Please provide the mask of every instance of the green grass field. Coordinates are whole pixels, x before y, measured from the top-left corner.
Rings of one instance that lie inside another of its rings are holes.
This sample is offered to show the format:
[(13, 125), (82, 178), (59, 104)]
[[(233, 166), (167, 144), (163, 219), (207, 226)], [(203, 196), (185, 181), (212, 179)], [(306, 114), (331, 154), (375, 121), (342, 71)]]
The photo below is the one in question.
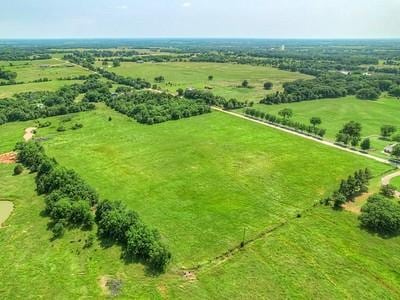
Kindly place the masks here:
[[(23, 82), (27, 83), (37, 79), (46, 78), (53, 80), (64, 77), (71, 76), (88, 75), (91, 73), (85, 69), (61, 60), (53, 58), (53, 59), (44, 60), (22, 61), (0, 61), (0, 67), (2, 67), (6, 70), (17, 72), (17, 82)], [(12, 66), (9, 66), (11, 62)]]
[[(142, 126), (105, 108), (70, 121), (84, 123), (84, 129), (77, 131), (68, 131), (64, 134), (56, 134), (54, 128), (39, 130), (39, 135), (51, 138), (45, 145), (50, 155), (56, 157), (60, 163), (75, 169), (96, 188), (104, 198), (121, 199), (140, 212), (148, 223), (160, 229), (172, 249), (178, 264), (188, 265), (205, 260), (239, 244), (244, 227), (248, 228), (248, 238), (254, 237), (261, 230), (288, 218), (322, 198), (332, 186), (357, 168), (371, 166), (380, 172), (388, 168), (316, 144), (219, 113), (153, 126)], [(313, 170), (317, 161), (321, 172), (327, 172), (332, 176), (321, 179)], [(330, 161), (336, 161), (338, 166), (332, 167)], [(108, 123), (108, 115), (112, 115), (113, 121)]]
[[(140, 125), (125, 117), (100, 105), (97, 111), (74, 115), (67, 127), (77, 121), (85, 124), (81, 130), (57, 133), (55, 128), (61, 118), (51, 118), (52, 127), (39, 130), (39, 135), (50, 139), (44, 144), (49, 154), (56, 157), (61, 164), (75, 169), (105, 198), (120, 199), (139, 212), (146, 222), (159, 229), (175, 257), (169, 272), (159, 277), (146, 276), (142, 265), (127, 265), (119, 258), (120, 250), (117, 246), (105, 250), (97, 242), (92, 249), (82, 249), (87, 232), (69, 231), (64, 238), (51, 242), (51, 232), (46, 230), (47, 218), (40, 216), (44, 206), (43, 199), (35, 194), (33, 175), (11, 176), (13, 166), (0, 165), (0, 192), (3, 198), (14, 202), (16, 209), (6, 223), (8, 227), (0, 231), (0, 257), (2, 285), (0, 292), (4, 299), (33, 297), (73, 299), (79, 297), (100, 297), (104, 295), (99, 285), (102, 276), (121, 278), (124, 283), (120, 297), (151, 298), (227, 298), (246, 298), (250, 291), (255, 296), (276, 298), (299, 297), (303, 298), (316, 297), (330, 298), (362, 295), (366, 298), (398, 296), (400, 292), (396, 282), (398, 275), (392, 270), (398, 261), (395, 254), (399, 249), (398, 239), (383, 240), (358, 229), (355, 215), (346, 212), (338, 213), (326, 208), (314, 208), (299, 219), (293, 218), (297, 213), (309, 207), (337, 185), (338, 181), (357, 168), (369, 166), (377, 174), (384, 172), (389, 167), (220, 113), (216, 113), (152, 126)], [(244, 225), (249, 239), (262, 230), (289, 219), (288, 224), (252, 244), (232, 258), (220, 264), (207, 266), (196, 272), (197, 280), (191, 283), (183, 278), (179, 268), (207, 261), (240, 242)], [(33, 125), (34, 121), (0, 126), (1, 141), (7, 141), (0, 151), (10, 151), (13, 143), (21, 139), (23, 128)], [(339, 277), (337, 265), (342, 266)]]
[[(46, 230), (47, 218), (40, 216), (44, 206), (43, 198), (36, 195), (33, 175), (26, 172), (19, 176), (12, 176), (13, 165), (0, 165), (0, 192), (3, 198), (14, 202), (15, 210), (0, 233), (0, 277), (2, 281), (0, 296), (5, 299), (26, 298), (57, 298), (61, 299), (98, 298), (105, 296), (98, 282), (104, 276), (122, 279), (124, 283), (120, 298), (154, 298), (245, 298), (250, 294), (265, 298), (316, 297), (333, 299), (338, 297), (395, 298), (400, 295), (400, 289), (396, 283), (399, 278), (394, 269), (399, 260), (396, 255), (399, 249), (398, 239), (384, 240), (359, 229), (356, 216), (346, 212), (334, 212), (330, 208), (318, 207), (303, 213), (300, 219), (295, 218), (297, 213), (311, 208), (313, 204), (337, 186), (339, 180), (359, 168), (370, 167), (376, 175), (389, 170), (388, 166), (217, 112), (188, 119), (149, 126), (140, 124), (99, 104), (97, 111), (73, 115), (71, 121), (65, 124), (68, 129), (77, 121), (85, 126), (81, 129), (57, 133), (56, 128), (63, 117), (50, 118), (52, 127), (39, 129), (38, 135), (49, 139), (44, 144), (49, 155), (56, 157), (61, 164), (74, 169), (97, 190), (103, 198), (120, 199), (139, 212), (145, 222), (159, 229), (165, 241), (171, 248), (174, 259), (167, 273), (158, 277), (147, 276), (142, 265), (126, 265), (120, 258), (120, 249), (116, 246), (105, 250), (96, 242), (93, 248), (82, 249), (87, 232), (70, 231), (60, 240), (50, 241), (51, 233)], [(207, 261), (239, 244), (246, 226), (246, 239), (289, 219), (288, 224), (253, 243), (225, 262), (208, 265), (196, 272), (197, 280), (189, 281), (183, 277), (179, 267), (188, 267)], [(24, 128), (34, 125), (34, 121), (0, 125), (1, 152), (9, 151), (21, 138)]]
[(336, 135), (345, 123), (353, 120), (361, 123), (363, 137), (370, 137), (372, 142), (372, 147), (376, 149), (375, 154), (383, 156), (380, 153), (386, 145), (390, 144), (390, 142), (379, 139), (381, 125), (395, 125), (400, 132), (400, 119), (397, 114), (400, 110), (400, 101), (394, 98), (388, 97), (384, 97), (376, 101), (360, 100), (353, 97), (347, 97), (339, 99), (327, 99), (287, 104), (273, 105), (256, 104), (254, 108), (276, 115), (284, 108), (290, 108), (294, 111), (292, 119), (303, 123), (308, 124), (311, 117), (320, 117), (322, 121), (321, 127), (327, 129), (326, 138), (334, 140)]
[(83, 81), (71, 80), (55, 80), (53, 81), (37, 83), (32, 83), (20, 84), (14, 85), (0, 86), (0, 99), (5, 98), (12, 97), (14, 94), (23, 92), (48, 91), (55, 91), (61, 87), (67, 85), (71, 85), (75, 83), (79, 83)]
[(392, 179), (390, 183), (391, 184), (395, 186), (398, 192), (399, 190), (400, 192), (400, 177), (395, 177), (397, 178)]
[[(265, 94), (272, 92), (263, 90), (263, 85), (265, 81), (271, 81), (274, 85), (274, 91), (281, 89), (284, 82), (291, 81), (298, 79), (312, 78), (304, 74), (283, 71), (269, 67), (230, 64), (177, 62), (167, 63), (144, 63), (144, 64), (125, 62), (120, 67), (114, 68), (108, 68), (108, 70), (124, 76), (137, 77), (144, 78), (153, 83), (154, 78), (161, 75), (165, 77), (165, 82), (159, 85), (162, 88), (174, 92), (179, 88), (185, 89), (189, 87), (203, 89), (207, 86), (212, 88), (212, 93), (229, 98), (236, 98), (240, 100), (259, 101)], [(248, 80), (250, 84), (253, 88), (239, 88), (243, 80)], [(214, 79), (211, 81), (207, 80), (209, 75), (213, 75)], [(101, 62), (97, 62), (97, 66), (101, 66)], [(170, 81), (171, 85), (167, 85)]]

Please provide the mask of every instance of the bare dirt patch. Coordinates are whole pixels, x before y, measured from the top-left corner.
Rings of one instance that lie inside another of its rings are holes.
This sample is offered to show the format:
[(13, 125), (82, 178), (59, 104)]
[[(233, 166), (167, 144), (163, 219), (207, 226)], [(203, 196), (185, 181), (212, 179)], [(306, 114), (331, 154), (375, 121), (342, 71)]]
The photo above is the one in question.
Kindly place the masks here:
[(121, 290), (122, 288), (122, 280), (113, 278), (109, 276), (105, 275), (99, 279), (99, 284), (104, 294), (110, 296), (117, 296)]
[(348, 202), (342, 206), (344, 210), (357, 214), (360, 214), (361, 212), (361, 208), (368, 198), (374, 194), (372, 193), (365, 193), (355, 198), (355, 200), (353, 201)]
[(0, 201), (0, 228), (1, 228), (3, 224), (8, 218), (11, 214), (14, 208), (14, 206), (12, 202), (8, 201)]
[(192, 271), (184, 271), (183, 274), (183, 276), (186, 280), (191, 281), (195, 281), (197, 279), (196, 274)]
[(0, 164), (11, 164), (16, 163), (17, 159), (17, 153), (15, 152), (10, 152), (8, 153), (0, 154)]
[(30, 127), (25, 129), (25, 133), (23, 137), (25, 141), (28, 141), (32, 139), (34, 134), (35, 134), (35, 130), (38, 128), (34, 127)]

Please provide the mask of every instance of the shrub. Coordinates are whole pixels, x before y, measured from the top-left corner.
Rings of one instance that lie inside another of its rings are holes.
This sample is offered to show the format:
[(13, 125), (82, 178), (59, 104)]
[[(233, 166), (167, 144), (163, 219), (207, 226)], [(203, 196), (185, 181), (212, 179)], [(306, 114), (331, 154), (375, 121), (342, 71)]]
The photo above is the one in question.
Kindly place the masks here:
[(271, 90), (273, 86), (273, 83), (271, 82), (265, 82), (264, 85), (264, 89), (267, 90)]
[(100, 203), (97, 208), (96, 213), (96, 221), (98, 225), (99, 234), (104, 237), (110, 238), (112, 240), (119, 242), (126, 242), (126, 234), (131, 227), (132, 226), (136, 226), (139, 221), (136, 213), (127, 209), (125, 205), (121, 202), (111, 202), (106, 200)]
[(381, 128), (381, 136), (385, 138), (389, 138), (392, 134), (396, 132), (396, 130), (397, 130), (395, 126), (391, 125), (383, 125)]
[(72, 128), (74, 130), (81, 129), (83, 126), (83, 124), (79, 123), (77, 123), (73, 125)]
[(157, 242), (152, 245), (152, 246), (150, 250), (148, 262), (151, 267), (155, 270), (159, 272), (164, 272), (166, 268), (172, 257), (171, 254), (164, 244), (159, 243), (161, 242)]
[(400, 228), (400, 205), (396, 203), (389, 199), (379, 195), (376, 195), (369, 198), (366, 204), (362, 207), (361, 212), (359, 219), (361, 223), (361, 226), (381, 234), (388, 234), (390, 235), (399, 233)]
[(65, 230), (64, 226), (62, 222), (58, 222), (53, 226), (52, 230), (54, 237), (55, 238), (59, 238), (63, 236), (65, 232)]
[(395, 195), (396, 187), (393, 186), (393, 185), (387, 184), (389, 185), (383, 185), (380, 190), (380, 194), (381, 194), (386, 197), (391, 198), (393, 198)]
[(356, 94), (357, 98), (365, 100), (374, 100), (378, 99), (380, 95), (380, 91), (374, 88), (362, 88), (364, 89), (360, 89)]
[(149, 229), (140, 223), (135, 226), (130, 227), (126, 235), (127, 243), (126, 248), (126, 252), (128, 256), (146, 259), (150, 258), (150, 251), (152, 246), (159, 237), (158, 233)]
[(361, 143), (360, 146), (362, 150), (369, 150), (371, 147), (370, 139), (369, 138), (365, 138)]
[(66, 128), (62, 125), (60, 125), (57, 129), (58, 132), (62, 132), (66, 131)]
[(95, 240), (95, 236), (92, 232), (91, 235), (90, 233), (85, 241), (84, 248), (89, 248), (93, 246)]
[(17, 164), (14, 169), (13, 173), (15, 174), (13, 175), (20, 175), (23, 171), (23, 166), (19, 164)]

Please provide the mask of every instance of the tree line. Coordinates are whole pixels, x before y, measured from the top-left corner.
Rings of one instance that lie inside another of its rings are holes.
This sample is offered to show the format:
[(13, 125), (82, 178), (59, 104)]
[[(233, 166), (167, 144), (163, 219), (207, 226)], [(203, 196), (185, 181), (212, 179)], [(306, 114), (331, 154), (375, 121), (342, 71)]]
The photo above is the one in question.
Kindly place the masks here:
[(150, 91), (138, 92), (131, 92), (123, 93), (106, 99), (105, 102), (108, 106), (119, 112), (129, 116), (141, 123), (150, 125), (163, 122), (170, 120), (175, 120), (208, 113), (211, 111), (209, 106), (202, 101), (194, 101), (164, 93), (158, 93)]
[(143, 89), (151, 87), (151, 83), (141, 78), (136, 78), (126, 77), (121, 75), (117, 75), (116, 73), (108, 71), (102, 68), (98, 68), (94, 66), (95, 58), (89, 53), (85, 51), (83, 52), (76, 51), (71, 54), (65, 54), (64, 59), (76, 64), (78, 64), (94, 72), (96, 72), (102, 76), (107, 79), (115, 82), (119, 84), (130, 86), (136, 89)]
[[(44, 148), (37, 142), (32, 141), (17, 144), (15, 149), (18, 153), (17, 158), (23, 165), (36, 174), (35, 180), (38, 194), (45, 195), (45, 201), (46, 205), (45, 212), (51, 219), (51, 227), (55, 238), (61, 237), (68, 228), (82, 228), (86, 230), (91, 230), (94, 224), (97, 224), (99, 237), (107, 239), (119, 244), (123, 247), (125, 257), (139, 259), (156, 271), (163, 272), (171, 259), (171, 254), (161, 240), (160, 234), (155, 230), (149, 228), (140, 218), (137, 213), (129, 209), (120, 202), (114, 202), (107, 200), (100, 200), (95, 190), (91, 187), (74, 171), (60, 166), (55, 159), (49, 158), (45, 153)], [(95, 216), (92, 212), (96, 210)]]
[(221, 107), (225, 109), (235, 109), (242, 108), (248, 106), (252, 106), (254, 102), (246, 102), (248, 101), (242, 102), (237, 100), (233, 98), (228, 100), (221, 96), (214, 95), (212, 92), (195, 89), (190, 88), (183, 91), (183, 89), (178, 90), (178, 95), (185, 97), (186, 99), (199, 100), (204, 102), (208, 105), (213, 106), (217, 106)]
[(317, 127), (317, 125), (321, 124), (321, 119), (317, 117), (310, 118), (311, 125), (307, 125), (302, 123), (290, 120), (290, 118), (292, 115), (292, 111), (289, 109), (284, 109), (278, 113), (282, 116), (281, 118), (271, 114), (252, 108), (246, 108), (244, 112), (246, 115), (257, 118), (257, 119), (261, 119), (273, 124), (281, 125), (292, 128), (296, 131), (300, 131), (305, 133), (314, 135), (323, 138), (326, 132), (326, 130), (322, 128)]
[[(100, 91), (102, 95), (108, 95), (109, 93), (107, 84), (99, 81), (96, 76), (93, 76), (82, 84), (76, 84), (62, 87), (58, 90), (54, 92), (44, 91), (19, 93), (10, 98), (3, 99), (0, 102), (0, 125), (8, 122), (23, 121), (53, 116), (79, 112), (83, 111), (92, 110), (95, 108), (94, 104), (87, 100), (90, 93), (95, 93), (96, 91)], [(85, 93), (84, 101), (78, 102), (74, 101), (77, 96), (83, 93)]]
[(344, 97), (348, 95), (356, 95), (358, 99), (370, 100), (374, 100), (378, 99), (382, 92), (393, 91), (397, 90), (400, 84), (400, 80), (397, 76), (381, 75), (374, 75), (368, 76), (357, 74), (346, 75), (339, 73), (331, 72), (310, 80), (297, 80), (293, 82), (288, 82), (283, 85), (284, 91), (265, 96), (260, 102), (266, 104), (275, 104), (297, 102), (326, 98), (337, 98)]

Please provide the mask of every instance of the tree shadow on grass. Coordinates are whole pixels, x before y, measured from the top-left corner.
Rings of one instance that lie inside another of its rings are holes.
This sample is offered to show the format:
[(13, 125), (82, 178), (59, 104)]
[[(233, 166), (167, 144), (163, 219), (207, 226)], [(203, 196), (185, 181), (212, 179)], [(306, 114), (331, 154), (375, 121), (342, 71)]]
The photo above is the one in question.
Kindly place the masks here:
[(386, 240), (398, 237), (400, 234), (400, 232), (384, 233), (386, 232), (379, 232), (373, 229), (371, 229), (367, 227), (363, 226), (360, 223), (359, 228), (362, 230), (367, 232), (372, 235)]

